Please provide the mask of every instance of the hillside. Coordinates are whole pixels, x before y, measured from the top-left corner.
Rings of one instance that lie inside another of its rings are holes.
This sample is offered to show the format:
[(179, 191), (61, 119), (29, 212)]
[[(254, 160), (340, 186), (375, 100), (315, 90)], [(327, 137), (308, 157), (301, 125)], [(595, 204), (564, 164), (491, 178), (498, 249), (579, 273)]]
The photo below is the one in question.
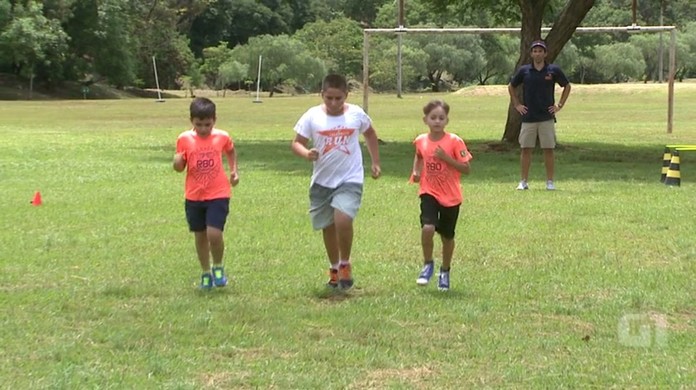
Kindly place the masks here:
[[(84, 95), (82, 84), (74, 82), (64, 82), (58, 87), (49, 89), (42, 85), (35, 85), (31, 96), (31, 100), (72, 99), (112, 99), (135, 98), (151, 98), (156, 99), (158, 96), (156, 90), (148, 90), (136, 88), (117, 89), (110, 86), (97, 83), (90, 85)], [(13, 75), (0, 73), (0, 100), (26, 100), (30, 99), (29, 88), (29, 82)], [(176, 98), (181, 96), (162, 92), (162, 98)]]

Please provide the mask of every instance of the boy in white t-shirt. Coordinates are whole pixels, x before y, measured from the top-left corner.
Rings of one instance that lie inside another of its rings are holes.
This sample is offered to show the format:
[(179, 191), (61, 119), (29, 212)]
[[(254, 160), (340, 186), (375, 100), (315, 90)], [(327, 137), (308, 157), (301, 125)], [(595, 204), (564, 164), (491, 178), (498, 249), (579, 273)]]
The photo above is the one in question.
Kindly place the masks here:
[(364, 176), (362, 156), (358, 135), (363, 134), (372, 161), (371, 172), (373, 178), (377, 179), (381, 173), (377, 135), (372, 125), (370, 117), (359, 106), (346, 103), (348, 92), (346, 79), (342, 75), (330, 74), (323, 79), (321, 95), (324, 103), (311, 108), (304, 113), (294, 127), (296, 135), (290, 146), (296, 155), (313, 162), (313, 172), (310, 185), (310, 214), (314, 230), (322, 230), (324, 243), (330, 264), (328, 287), (348, 289), (353, 286), (352, 269), (350, 260), (353, 238), (353, 221), (361, 204)]

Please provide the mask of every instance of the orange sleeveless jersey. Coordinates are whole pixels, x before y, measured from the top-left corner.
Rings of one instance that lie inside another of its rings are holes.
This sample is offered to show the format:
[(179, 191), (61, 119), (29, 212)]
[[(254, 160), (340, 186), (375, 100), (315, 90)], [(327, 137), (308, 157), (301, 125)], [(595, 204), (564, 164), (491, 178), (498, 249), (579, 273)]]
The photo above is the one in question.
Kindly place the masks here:
[(231, 197), (231, 186), (223, 162), (222, 155), (234, 148), (234, 143), (227, 132), (214, 128), (209, 136), (200, 138), (194, 130), (187, 130), (178, 136), (176, 149), (178, 153), (183, 154), (187, 164), (187, 172), (185, 186), (185, 198), (194, 201), (199, 201)]
[(463, 199), (460, 183), (461, 173), (446, 163), (435, 156), (435, 150), (439, 145), (451, 157), (460, 162), (466, 162), (471, 161), (472, 157), (468, 150), (466, 145), (462, 139), (456, 135), (445, 131), (443, 138), (437, 141), (432, 141), (429, 137), (427, 133), (419, 136), (413, 142), (416, 148), (416, 154), (423, 159), (423, 166), (421, 170), (420, 186), (419, 195), (426, 194), (433, 195), (442, 206), (447, 207), (455, 206), (461, 203)]

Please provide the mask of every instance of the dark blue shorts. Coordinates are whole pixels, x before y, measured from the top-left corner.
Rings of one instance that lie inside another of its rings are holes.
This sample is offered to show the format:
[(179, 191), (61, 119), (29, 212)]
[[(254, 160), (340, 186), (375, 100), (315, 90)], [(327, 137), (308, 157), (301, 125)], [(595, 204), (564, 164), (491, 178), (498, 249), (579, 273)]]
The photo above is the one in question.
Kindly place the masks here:
[(420, 195), (421, 203), (420, 207), (421, 209), (420, 219), (421, 227), (427, 224), (435, 226), (437, 232), (443, 237), (447, 239), (453, 239), (455, 235), (455, 231), (459, 213), (460, 205), (449, 207), (443, 207), (432, 195), (426, 194)]
[(205, 231), (208, 226), (216, 228), (223, 231), (229, 211), (229, 198), (222, 198), (203, 201), (197, 201), (185, 200), (185, 207), (186, 217), (190, 231), (195, 232)]

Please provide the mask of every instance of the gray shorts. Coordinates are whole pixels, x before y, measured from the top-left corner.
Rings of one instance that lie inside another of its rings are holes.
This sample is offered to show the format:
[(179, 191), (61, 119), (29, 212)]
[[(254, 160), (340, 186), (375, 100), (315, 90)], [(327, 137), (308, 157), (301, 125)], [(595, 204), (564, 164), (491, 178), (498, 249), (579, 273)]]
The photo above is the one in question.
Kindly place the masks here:
[(334, 223), (334, 209), (338, 210), (354, 219), (357, 214), (361, 204), (363, 185), (359, 183), (344, 183), (336, 188), (327, 188), (315, 183), (311, 186), (309, 195), (310, 201), (310, 208), (309, 212), (314, 230), (324, 229)]

